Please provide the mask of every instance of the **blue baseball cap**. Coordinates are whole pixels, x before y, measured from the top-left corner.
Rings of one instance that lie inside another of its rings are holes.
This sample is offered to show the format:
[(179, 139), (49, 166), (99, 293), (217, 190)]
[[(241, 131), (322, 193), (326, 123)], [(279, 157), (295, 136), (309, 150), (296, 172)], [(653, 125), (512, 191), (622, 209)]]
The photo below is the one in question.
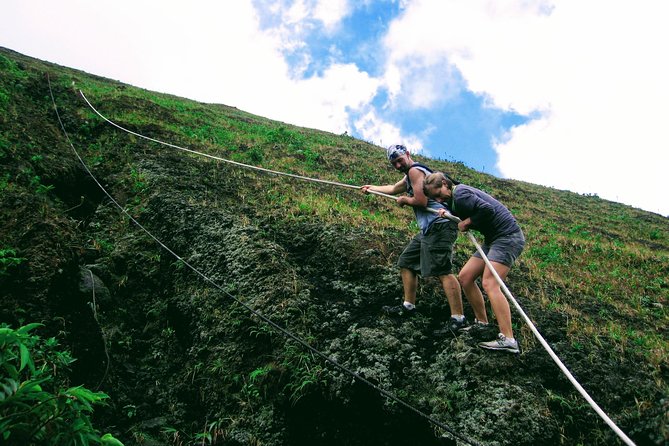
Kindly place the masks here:
[(387, 159), (392, 162), (401, 156), (405, 155), (409, 151), (405, 146), (397, 144), (389, 146), (386, 150)]

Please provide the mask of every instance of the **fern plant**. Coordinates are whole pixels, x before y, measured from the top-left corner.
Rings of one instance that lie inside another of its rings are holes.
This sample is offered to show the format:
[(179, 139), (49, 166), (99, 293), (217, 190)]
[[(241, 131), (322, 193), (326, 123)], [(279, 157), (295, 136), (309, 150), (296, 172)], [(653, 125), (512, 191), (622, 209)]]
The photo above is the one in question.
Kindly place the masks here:
[(82, 386), (63, 388), (59, 386), (58, 374), (66, 370), (74, 360), (68, 352), (60, 350), (55, 337), (44, 340), (30, 332), (42, 324), (31, 323), (14, 330), (5, 324), (0, 325), (0, 442), (11, 444), (34, 445), (72, 445), (80, 446), (93, 445), (119, 446), (123, 444), (110, 434), (100, 435), (93, 426), (90, 419), (94, 405), (102, 404), (109, 397), (101, 392), (94, 392)]

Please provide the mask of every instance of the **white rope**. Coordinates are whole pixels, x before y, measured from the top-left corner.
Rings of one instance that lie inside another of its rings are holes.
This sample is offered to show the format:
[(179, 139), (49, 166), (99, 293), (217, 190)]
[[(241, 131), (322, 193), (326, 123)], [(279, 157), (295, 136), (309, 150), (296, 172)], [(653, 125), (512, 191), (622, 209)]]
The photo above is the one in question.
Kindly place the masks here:
[[(95, 320), (100, 330), (101, 335), (103, 342), (104, 350), (106, 358), (106, 367), (105, 372), (97, 385), (96, 390), (98, 390), (107, 376), (109, 371), (110, 365), (110, 358), (107, 346), (107, 339), (105, 335), (102, 327), (99, 322), (97, 312), (97, 306), (95, 290), (95, 280), (94, 275), (91, 269), (89, 269), (90, 279), (91, 279), (92, 295), (93, 302), (88, 302), (93, 311), (94, 320)], [(82, 201), (83, 203), (83, 196)]]
[[(474, 245), (498, 283), (507, 298), (511, 301), (518, 312), (525, 321), (537, 339), (548, 353), (549, 355), (569, 380), (595, 411), (609, 426), (620, 438), (623, 442), (630, 446), (635, 446), (635, 444), (607, 415), (580, 384), (559, 358), (540, 333), (509, 290), (504, 282), (498, 274), (474, 236), (470, 231), (464, 232)], [(447, 212), (446, 217), (455, 222), (460, 223), (461, 219)], [(438, 214), (436, 210), (427, 208), (428, 211)]]
[[(385, 397), (394, 401), (457, 438), (472, 446), (480, 446), (481, 444), (469, 438), (391, 393), (375, 384), (360, 374), (345, 366), (329, 356), (312, 346), (305, 340), (291, 331), (282, 327), (268, 317), (254, 309), (248, 304), (231, 294), (227, 290), (187, 261), (170, 248), (146, 228), (127, 211), (104, 187), (93, 174), (74, 146), (66, 131), (57, 108), (53, 94), (49, 77), (47, 76), (52, 103), (59, 123), (68, 143), (85, 170), (102, 191), (118, 209), (145, 233), (164, 249), (205, 281), (213, 286), (251, 313), (276, 330), (299, 344), (312, 353), (363, 383), (371, 387)], [(123, 128), (109, 120), (96, 111), (96, 113), (108, 122), (118, 128), (146, 139), (190, 152), (218, 159), (219, 158), (208, 155), (149, 138)], [(255, 168), (259, 170), (309, 180), (311, 178), (277, 172), (261, 168)], [(253, 167), (234, 162), (231, 163), (247, 167)], [(326, 182), (330, 184), (341, 184), (333, 182)], [(219, 159), (225, 161), (229, 160)]]
[(267, 173), (320, 183), (355, 189), (360, 189), (359, 186), (319, 179), (267, 169), (234, 161), (220, 157), (200, 152), (162, 141), (135, 132), (119, 125), (105, 117), (90, 103), (81, 90), (78, 90), (80, 94), (94, 112), (104, 120), (117, 128), (141, 138), (180, 150), (194, 154), (199, 155), (238, 166)]
[(512, 302), (535, 336), (556, 364), (569, 380), (595, 411), (620, 438), (626, 444), (630, 446), (635, 446), (635, 444), (614, 422), (600, 407), (576, 379), (562, 362), (531, 321), (492, 266), (489, 260), (485, 255), (472, 234), (468, 232), (467, 234), (470, 239), (475, 245), (477, 250), (482, 256), (486, 264), (496, 279), (507, 298)]
[[(486, 265), (492, 273), (506, 297), (511, 301), (518, 312), (530, 328), (532, 332), (556, 364), (569, 380), (595, 411), (627, 446), (636, 446), (634, 442), (612, 421), (575, 378), (555, 353), (532, 322), (493, 267), (488, 258), (472, 233), (468, 231), (465, 233), (482, 257)], [(145, 139), (167, 146), (191, 153), (203, 156), (238, 166), (277, 175), (326, 184), (360, 190), (360, 186), (313, 178), (267, 169), (230, 160), (189, 149), (148, 137), (125, 128), (104, 117), (88, 100), (80, 89), (80, 94), (94, 112), (104, 120), (114, 126), (126, 132)], [(367, 189), (368, 193), (396, 200), (395, 196)], [(447, 212), (445, 217), (459, 224), (461, 219)], [(438, 214), (435, 209), (425, 208), (430, 212)]]

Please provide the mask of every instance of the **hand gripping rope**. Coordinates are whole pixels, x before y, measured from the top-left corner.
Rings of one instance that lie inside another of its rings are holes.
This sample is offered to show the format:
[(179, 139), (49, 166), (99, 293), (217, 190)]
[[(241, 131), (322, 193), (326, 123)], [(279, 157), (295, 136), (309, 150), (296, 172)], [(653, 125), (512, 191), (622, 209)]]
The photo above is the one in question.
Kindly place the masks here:
[[(562, 362), (537, 329), (497, 273), (474, 236), (470, 231), (464, 233), (471, 241), (500, 286), (504, 294), (513, 305), (552, 359), (578, 391), (583, 396), (593, 409), (619, 437), (624, 443), (630, 446), (636, 445), (608, 416), (590, 396)], [(325, 184), (353, 189), (360, 189), (360, 186), (319, 179), (272, 170), (245, 164), (178, 146), (142, 135), (125, 128), (113, 122), (104, 116), (88, 101), (83, 92), (79, 90), (81, 96), (92, 110), (105, 121), (117, 128), (133, 135), (176, 149), (214, 159), (245, 168), (281, 176), (285, 176), (297, 179)], [(389, 395), (384, 391), (373, 384), (358, 376), (353, 372), (344, 369), (381, 392), (386, 396), (397, 401), (395, 397)], [(368, 193), (396, 200), (396, 196), (369, 190)], [(447, 214), (447, 218), (455, 222), (461, 222), (459, 218), (451, 214)], [(436, 214), (437, 210), (429, 209), (426, 210)], [(330, 358), (324, 357), (327, 361), (333, 362)], [(427, 418), (431, 421), (436, 421), (423, 414)], [(409, 407), (405, 402), (400, 403)], [(449, 432), (453, 434), (451, 430), (445, 429)], [(306, 346), (312, 351), (312, 347)], [(192, 270), (194, 268), (187, 264)], [(255, 313), (250, 307), (249, 310)], [(274, 327), (274, 323), (269, 323)], [(324, 356), (319, 352), (319, 356)], [(214, 285), (220, 289), (218, 285)], [(339, 367), (343, 367), (335, 363)]]

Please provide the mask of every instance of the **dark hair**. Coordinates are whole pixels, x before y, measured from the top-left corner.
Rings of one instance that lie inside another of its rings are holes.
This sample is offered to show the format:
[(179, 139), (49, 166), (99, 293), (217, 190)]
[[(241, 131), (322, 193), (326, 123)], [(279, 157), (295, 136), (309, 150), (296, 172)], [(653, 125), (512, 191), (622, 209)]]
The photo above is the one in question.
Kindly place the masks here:
[(437, 185), (446, 184), (448, 189), (452, 189), (454, 182), (450, 177), (442, 172), (435, 172), (426, 176), (426, 177), (423, 183), (423, 191), (426, 196), (428, 196), (428, 190), (429, 186)]

